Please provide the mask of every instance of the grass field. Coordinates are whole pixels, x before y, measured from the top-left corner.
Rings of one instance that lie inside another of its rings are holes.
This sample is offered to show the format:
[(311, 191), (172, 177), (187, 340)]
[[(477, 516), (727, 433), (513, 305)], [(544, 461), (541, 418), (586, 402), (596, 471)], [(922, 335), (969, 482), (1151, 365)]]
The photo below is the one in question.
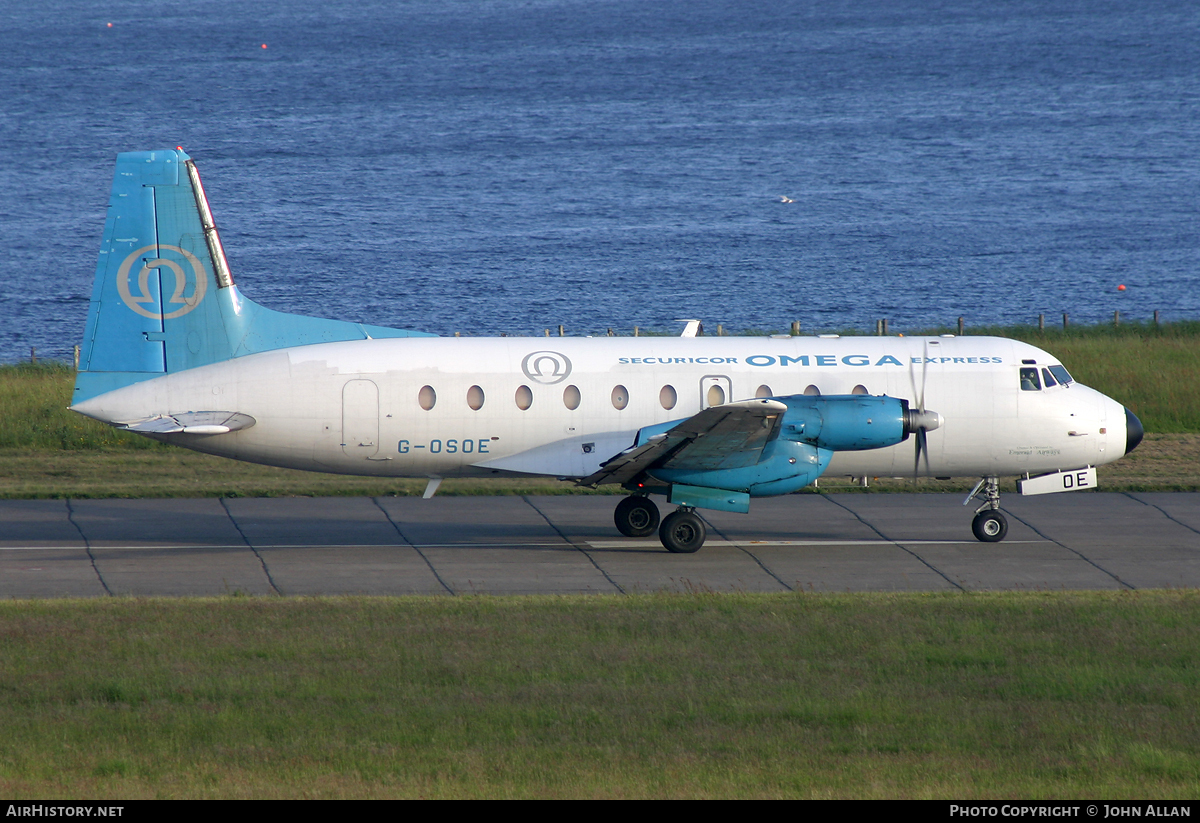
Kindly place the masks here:
[[(425, 482), (324, 475), (239, 463), (170, 447), (96, 423), (68, 411), (74, 372), (66, 366), (51, 363), (0, 367), (0, 497), (65, 497), (351, 495), (419, 494)], [(1100, 482), (1105, 489), (1149, 491), (1200, 490), (1200, 322), (1171, 324), (1074, 327), (1067, 331), (1017, 327), (971, 331), (1025, 339), (1058, 355), (1077, 379), (1130, 406), (1140, 417), (1149, 435), (1140, 448), (1127, 458), (1100, 470)], [(446, 480), (439, 494), (582, 493), (576, 486), (551, 480)], [(923, 481), (923, 489), (954, 491), (970, 488), (974, 481)], [(882, 479), (872, 486), (877, 490), (910, 490), (909, 482)], [(829, 477), (820, 484), (822, 492), (848, 488), (844, 481)]]
[(104, 599), (0, 602), (0, 796), (15, 799), (179, 797), (534, 797), (1047, 798), (1140, 799), (1194, 798), (1200, 790), (1200, 632), (1200, 595), (1193, 591), (921, 595), (649, 595), (632, 597)]

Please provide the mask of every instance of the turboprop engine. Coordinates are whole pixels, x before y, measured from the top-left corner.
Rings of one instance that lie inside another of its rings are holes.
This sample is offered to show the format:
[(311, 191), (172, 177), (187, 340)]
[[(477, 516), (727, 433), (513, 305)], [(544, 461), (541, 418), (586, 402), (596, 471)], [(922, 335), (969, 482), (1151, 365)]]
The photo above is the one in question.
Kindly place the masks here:
[[(742, 448), (728, 454), (708, 453), (701, 457), (681, 451), (679, 459), (668, 458), (646, 472), (654, 479), (665, 484), (741, 493), (753, 497), (778, 495), (795, 491), (813, 482), (826, 470), (834, 452), (883, 448), (906, 441), (909, 435), (938, 428), (943, 420), (937, 412), (910, 410), (907, 399), (853, 395), (813, 397), (800, 395), (770, 399), (784, 407), (779, 414), (763, 417), (764, 441), (760, 452), (754, 453)], [(674, 423), (643, 429), (639, 434), (639, 443), (671, 429)]]

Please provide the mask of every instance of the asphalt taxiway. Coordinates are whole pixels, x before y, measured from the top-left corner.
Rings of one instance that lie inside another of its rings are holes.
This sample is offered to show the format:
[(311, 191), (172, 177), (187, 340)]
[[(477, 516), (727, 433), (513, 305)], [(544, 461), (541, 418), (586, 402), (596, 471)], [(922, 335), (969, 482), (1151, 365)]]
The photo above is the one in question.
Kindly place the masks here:
[(0, 598), (130, 595), (516, 594), (623, 593), (661, 591), (885, 591), (1125, 589), (1200, 587), (1200, 493), (1084, 493), (1025, 498), (1008, 493), (1002, 501), (1011, 526), (1006, 541), (994, 545), (976, 542), (969, 531), (973, 507), (963, 507), (961, 494), (806, 494), (756, 500), (749, 515), (701, 511), (710, 528), (708, 543), (694, 555), (671, 555), (654, 539), (621, 538), (611, 522), (616, 496), (574, 496), (390, 498), (277, 498), (0, 501)]

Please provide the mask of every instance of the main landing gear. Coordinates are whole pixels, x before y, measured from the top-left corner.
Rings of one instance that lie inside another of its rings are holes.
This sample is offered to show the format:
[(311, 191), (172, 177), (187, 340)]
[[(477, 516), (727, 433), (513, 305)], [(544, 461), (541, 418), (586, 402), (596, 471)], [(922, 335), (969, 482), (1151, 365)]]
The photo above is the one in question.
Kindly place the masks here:
[(976, 511), (972, 524), (972, 530), (976, 538), (983, 542), (999, 542), (1006, 536), (1008, 528), (1007, 520), (1000, 510), (1000, 498), (998, 477), (983, 477), (963, 503), (965, 506), (974, 498), (983, 496), (984, 502)]
[(636, 495), (622, 499), (614, 511), (614, 520), (616, 527), (621, 534), (630, 537), (643, 537), (651, 534), (659, 527), (660, 515), (657, 506), (646, 496)]
[[(663, 546), (672, 553), (694, 553), (702, 547), (707, 537), (706, 526), (691, 506), (683, 506), (661, 519), (657, 506), (645, 495), (633, 495), (620, 501), (614, 512), (614, 522), (621, 534), (630, 537), (646, 537), (657, 529)], [(971, 530), (980, 542), (1000, 542), (1007, 536), (1008, 526), (1006, 517), (1000, 510), (1000, 496), (998, 478), (993, 475), (981, 479), (962, 504), (966, 505), (976, 498), (982, 498), (983, 502), (976, 511)]]
[(682, 507), (663, 518), (659, 531), (660, 541), (671, 553), (694, 553), (702, 546), (706, 538), (706, 529), (702, 520), (691, 508)]
[(646, 537), (657, 529), (663, 546), (673, 553), (694, 553), (704, 544), (707, 534), (703, 520), (689, 507), (681, 507), (660, 520), (658, 507), (647, 496), (635, 495), (623, 499), (617, 506), (614, 513), (614, 523), (621, 534), (630, 537)]

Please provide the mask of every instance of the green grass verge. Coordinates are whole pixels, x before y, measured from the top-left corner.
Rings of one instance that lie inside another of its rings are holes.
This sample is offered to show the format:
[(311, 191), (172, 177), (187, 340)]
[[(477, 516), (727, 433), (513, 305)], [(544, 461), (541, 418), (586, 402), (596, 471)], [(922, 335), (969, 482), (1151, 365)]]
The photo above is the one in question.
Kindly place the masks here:
[(8, 798), (269, 797), (421, 797), (1194, 798), (1200, 789), (1200, 633), (1200, 594), (1192, 590), (1114, 593), (670, 595), (548, 597), (115, 599), (2, 602), (0, 611), (0, 794)]
[(70, 411), (75, 373), (71, 366), (52, 362), (0, 366), (0, 420), (5, 422), (0, 428), (0, 450), (50, 450), (75, 451), (120, 449), (127, 450), (164, 450), (161, 445), (146, 438), (119, 431)]

